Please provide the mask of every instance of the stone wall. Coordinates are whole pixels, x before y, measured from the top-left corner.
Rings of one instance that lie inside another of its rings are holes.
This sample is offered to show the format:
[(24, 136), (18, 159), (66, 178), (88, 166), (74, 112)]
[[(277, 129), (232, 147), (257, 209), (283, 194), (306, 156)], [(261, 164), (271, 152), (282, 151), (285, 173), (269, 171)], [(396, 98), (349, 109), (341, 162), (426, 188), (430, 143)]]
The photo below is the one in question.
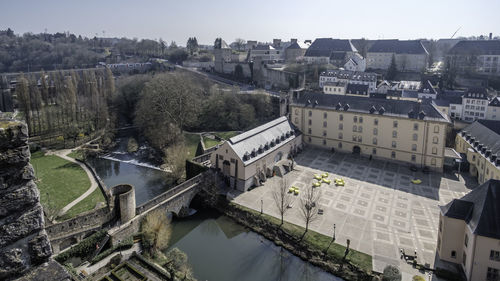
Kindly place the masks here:
[(34, 181), (35, 177), (33, 168), (29, 162), (30, 158), (30, 153), (28, 145), (28, 132), (25, 124), (15, 121), (0, 121), (0, 280), (7, 280), (22, 276), (31, 268), (49, 261), (52, 251), (48, 237), (44, 228), (44, 220), (43, 211), (40, 201), (40, 193)]

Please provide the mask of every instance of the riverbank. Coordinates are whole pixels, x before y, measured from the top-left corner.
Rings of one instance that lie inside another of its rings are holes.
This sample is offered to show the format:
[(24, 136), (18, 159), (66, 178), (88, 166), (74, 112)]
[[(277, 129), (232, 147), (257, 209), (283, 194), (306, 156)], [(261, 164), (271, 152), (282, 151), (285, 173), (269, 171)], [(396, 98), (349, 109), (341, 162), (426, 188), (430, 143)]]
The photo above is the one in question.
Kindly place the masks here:
[(278, 219), (271, 217), (232, 203), (228, 203), (220, 200), (215, 208), (220, 212), (229, 217), (238, 223), (274, 242), (277, 246), (281, 246), (303, 260), (328, 272), (346, 280), (372, 280), (376, 275), (371, 272), (371, 257), (365, 254), (352, 250), (351, 249), (345, 261), (343, 258), (345, 248), (340, 245), (336, 245), (329, 248), (328, 253), (324, 252), (331, 240), (331, 238), (309, 230), (302, 240), (301, 237), (304, 232), (303, 228), (286, 222), (279, 228), (280, 222)]

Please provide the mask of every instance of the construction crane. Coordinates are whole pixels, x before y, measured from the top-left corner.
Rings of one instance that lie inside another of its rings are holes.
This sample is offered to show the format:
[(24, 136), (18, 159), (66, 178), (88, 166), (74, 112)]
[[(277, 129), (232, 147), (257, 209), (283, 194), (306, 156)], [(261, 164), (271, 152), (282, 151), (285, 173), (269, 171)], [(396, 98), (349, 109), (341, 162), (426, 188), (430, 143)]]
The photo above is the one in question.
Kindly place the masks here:
[(461, 28), (460, 26), (453, 34), (450, 39), (452, 39)]

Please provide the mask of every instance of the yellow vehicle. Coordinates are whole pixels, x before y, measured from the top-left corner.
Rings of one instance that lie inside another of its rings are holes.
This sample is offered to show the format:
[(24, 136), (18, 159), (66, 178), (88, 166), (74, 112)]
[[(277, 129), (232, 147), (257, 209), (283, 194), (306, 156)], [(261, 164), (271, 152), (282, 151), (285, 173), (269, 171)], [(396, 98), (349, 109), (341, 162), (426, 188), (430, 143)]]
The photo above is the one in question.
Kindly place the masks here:
[(292, 186), (292, 187), (289, 188), (289, 193), (293, 193), (295, 189), (296, 188)]
[(321, 178), (323, 177), (317, 174), (314, 174), (314, 179), (319, 180), (323, 179)]
[(316, 182), (315, 181), (312, 185), (314, 186), (312, 187), (318, 187), (322, 184), (321, 183), (320, 181)]
[(326, 172), (321, 175), (323, 177), (321, 178), (326, 178), (330, 175)]
[(420, 184), (423, 182), (419, 179), (413, 179), (410, 181), (414, 184)]
[(298, 188), (294, 190), (294, 195), (298, 195), (299, 193), (299, 192)]
[(336, 186), (343, 186), (345, 185), (345, 181), (342, 179), (335, 179), (335, 182)]
[(330, 184), (331, 182), (331, 180), (324, 178), (323, 177), (322, 182), (323, 182), (327, 184)]

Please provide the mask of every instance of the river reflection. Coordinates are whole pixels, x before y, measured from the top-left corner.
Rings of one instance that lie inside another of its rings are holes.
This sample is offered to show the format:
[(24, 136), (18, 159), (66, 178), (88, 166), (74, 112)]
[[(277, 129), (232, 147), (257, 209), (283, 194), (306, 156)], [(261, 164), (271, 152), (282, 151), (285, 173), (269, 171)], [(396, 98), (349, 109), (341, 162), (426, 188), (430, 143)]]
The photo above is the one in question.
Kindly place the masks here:
[(218, 214), (212, 211), (204, 210), (188, 218), (173, 221), (173, 231), (171, 239), (171, 247), (177, 247), (186, 253), (193, 268), (195, 277), (199, 280), (220, 281), (247, 281), (266, 280), (295, 281), (316, 281), (331, 280), (340, 281), (341, 279), (303, 261), (265, 238), (240, 226), (227, 217)]
[(130, 184), (135, 187), (136, 205), (138, 206), (144, 203), (167, 190), (174, 185), (173, 179), (166, 172), (156, 169), (125, 162), (121, 162), (117, 160), (113, 160), (101, 158), (90, 159), (89, 162), (94, 168), (99, 176), (108, 188), (112, 187), (119, 184)]

